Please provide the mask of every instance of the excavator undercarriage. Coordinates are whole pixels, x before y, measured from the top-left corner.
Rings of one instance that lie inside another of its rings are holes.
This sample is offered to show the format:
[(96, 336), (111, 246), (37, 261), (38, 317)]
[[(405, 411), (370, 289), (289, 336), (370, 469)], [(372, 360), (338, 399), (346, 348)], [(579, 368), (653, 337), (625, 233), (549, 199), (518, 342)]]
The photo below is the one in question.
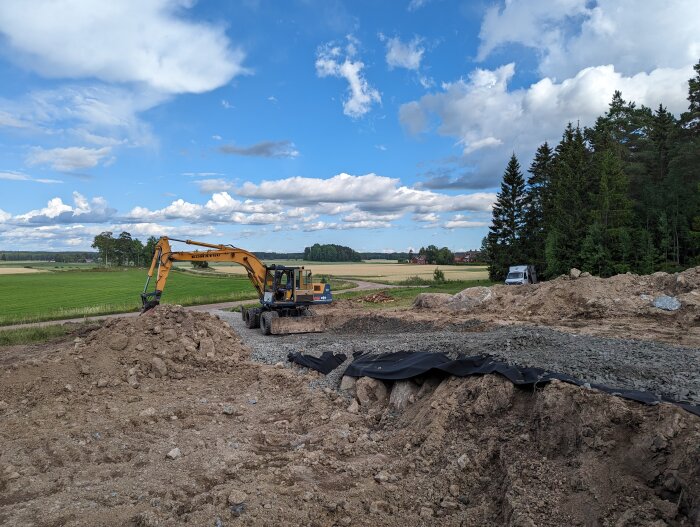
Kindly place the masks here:
[[(325, 331), (323, 317), (314, 315), (309, 308), (315, 305), (332, 303), (332, 294), (329, 284), (313, 283), (311, 271), (301, 267), (274, 265), (267, 266), (252, 253), (232, 246), (211, 244), (189, 240), (179, 240), (174, 238), (162, 237), (156, 244), (154, 255), (142, 296), (143, 313), (158, 305), (173, 263), (177, 261), (200, 261), (227, 262), (239, 264), (245, 268), (249, 279), (258, 293), (261, 307), (241, 309), (242, 318), (248, 328), (260, 328), (264, 335), (317, 332)], [(171, 251), (170, 240), (210, 248), (205, 251)], [(156, 272), (156, 282), (154, 291), (148, 291), (149, 282)]]

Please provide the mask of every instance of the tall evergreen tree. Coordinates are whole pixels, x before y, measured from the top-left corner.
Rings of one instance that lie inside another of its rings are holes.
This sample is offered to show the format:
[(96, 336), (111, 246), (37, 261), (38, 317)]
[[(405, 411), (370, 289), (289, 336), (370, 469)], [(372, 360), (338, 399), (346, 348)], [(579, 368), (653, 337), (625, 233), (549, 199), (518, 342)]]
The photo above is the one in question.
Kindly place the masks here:
[(546, 225), (547, 220), (551, 215), (551, 185), (554, 162), (554, 153), (546, 141), (538, 149), (529, 169), (530, 176), (527, 181), (525, 221), (523, 239), (524, 254), (528, 263), (535, 264), (538, 274), (544, 274), (546, 267), (545, 255)]
[(569, 123), (560, 142), (556, 148), (556, 159), (552, 175), (551, 216), (547, 222), (547, 235), (545, 251), (547, 263), (546, 275), (553, 276), (566, 272), (572, 267), (580, 266), (580, 255), (583, 239), (588, 228), (590, 215), (590, 180), (588, 176), (588, 159), (589, 155), (581, 130)]
[(525, 181), (515, 154), (512, 155), (506, 169), (492, 214), (492, 223), (490, 227), (487, 242), (489, 261), (489, 275), (492, 280), (499, 281), (505, 278), (509, 266), (521, 263), (523, 257), (522, 240), (525, 221), (526, 204)]

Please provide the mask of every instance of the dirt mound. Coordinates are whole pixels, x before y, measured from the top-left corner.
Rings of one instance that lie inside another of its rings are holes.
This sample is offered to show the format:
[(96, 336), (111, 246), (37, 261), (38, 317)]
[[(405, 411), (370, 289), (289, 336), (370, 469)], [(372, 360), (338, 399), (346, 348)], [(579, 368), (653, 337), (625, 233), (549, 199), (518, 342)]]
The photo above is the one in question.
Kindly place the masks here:
[[(163, 305), (147, 316), (115, 320), (77, 340), (16, 349), (13, 362), (3, 361), (0, 383), (0, 525), (74, 526), (111, 525), (385, 525), (406, 527), (435, 524), (451, 526), (514, 525), (697, 525), (700, 520), (700, 419), (671, 405), (645, 406), (590, 390), (555, 382), (536, 392), (517, 389), (499, 376), (459, 378), (427, 377), (391, 384), (369, 379), (345, 379), (341, 391), (309, 389), (313, 376), (285, 367), (247, 362), (248, 352), (226, 324), (212, 316)], [(382, 317), (365, 318), (370, 326)]]
[(356, 299), (356, 301), (360, 302), (368, 302), (378, 304), (389, 303), (397, 301), (391, 296), (382, 290), (381, 292), (376, 293), (372, 294)]
[[(416, 298), (414, 307), (494, 316), (502, 320), (512, 320), (543, 323), (553, 325), (559, 322), (566, 324), (577, 321), (590, 320), (610, 321), (631, 318), (644, 322), (651, 321), (667, 328), (663, 332), (673, 328), (679, 339), (683, 339), (682, 332), (693, 333), (695, 339), (700, 318), (700, 266), (677, 274), (657, 273), (646, 275), (622, 274), (605, 279), (583, 274), (564, 275), (554, 280), (533, 285), (515, 286), (496, 285), (488, 288), (482, 287), (469, 288), (452, 296), (424, 293)], [(669, 311), (654, 306), (662, 296), (674, 297), (680, 304), (680, 309)]]
[[(54, 394), (81, 389), (105, 389), (127, 384), (133, 388), (139, 388), (142, 378), (180, 379), (197, 371), (226, 371), (248, 355), (239, 338), (226, 323), (208, 314), (185, 310), (180, 305), (162, 305), (139, 317), (112, 319), (107, 320), (102, 327), (72, 341), (50, 347), (30, 347), (11, 367), (18, 370), (22, 364), (32, 366), (25, 375), (12, 375), (8, 382), (0, 384), (0, 399), (16, 394), (16, 387), (28, 382), (34, 385), (33, 392), (37, 398), (46, 393)], [(51, 383), (41, 382), (50, 377)]]

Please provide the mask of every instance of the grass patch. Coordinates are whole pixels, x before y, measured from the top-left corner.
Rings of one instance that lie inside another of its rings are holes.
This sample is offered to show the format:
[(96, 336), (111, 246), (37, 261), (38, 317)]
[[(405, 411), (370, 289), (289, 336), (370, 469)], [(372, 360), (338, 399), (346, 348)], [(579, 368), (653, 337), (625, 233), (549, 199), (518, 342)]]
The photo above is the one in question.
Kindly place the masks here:
[[(123, 269), (118, 271), (68, 272), (0, 276), (0, 289), (2, 293), (3, 309), (0, 315), (0, 325), (81, 317), (140, 310), (140, 295), (146, 279), (146, 271), (139, 269)], [(202, 276), (174, 271), (170, 275), (166, 289), (162, 297), (163, 303), (192, 305), (252, 299), (256, 299), (258, 295), (246, 276)]]
[(0, 330), (0, 346), (20, 345), (47, 341), (55, 339), (72, 333), (73, 329), (66, 327), (68, 326), (58, 324), (49, 326), (24, 328), (9, 330)]

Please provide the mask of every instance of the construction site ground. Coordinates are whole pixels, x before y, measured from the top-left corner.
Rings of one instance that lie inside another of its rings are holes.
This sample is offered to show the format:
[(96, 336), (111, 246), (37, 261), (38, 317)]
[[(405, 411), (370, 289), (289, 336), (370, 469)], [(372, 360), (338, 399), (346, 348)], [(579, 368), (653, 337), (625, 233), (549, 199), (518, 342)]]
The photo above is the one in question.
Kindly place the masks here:
[[(647, 391), (700, 404), (699, 270), (673, 275), (562, 278), (535, 286), (475, 288), (453, 295), (420, 294), (411, 309), (393, 309), (390, 293), (375, 293), (315, 310), (328, 323), (326, 333), (266, 337), (242, 326), (239, 313), (221, 311), (214, 315), (164, 305), (142, 317), (111, 319), (58, 342), (0, 348), (0, 525), (271, 525), (470, 525), (700, 526), (700, 418), (671, 404), (648, 406), (584, 387), (555, 382), (536, 390), (521, 390), (497, 375), (461, 378), (431, 375), (392, 384), (365, 378), (340, 381), (347, 362), (327, 376), (287, 363), (288, 352), (347, 354), (401, 351), (443, 352), (451, 356), (489, 353), (509, 362), (571, 374), (588, 382)], [(680, 308), (669, 312), (652, 306), (662, 294), (680, 301)]]

